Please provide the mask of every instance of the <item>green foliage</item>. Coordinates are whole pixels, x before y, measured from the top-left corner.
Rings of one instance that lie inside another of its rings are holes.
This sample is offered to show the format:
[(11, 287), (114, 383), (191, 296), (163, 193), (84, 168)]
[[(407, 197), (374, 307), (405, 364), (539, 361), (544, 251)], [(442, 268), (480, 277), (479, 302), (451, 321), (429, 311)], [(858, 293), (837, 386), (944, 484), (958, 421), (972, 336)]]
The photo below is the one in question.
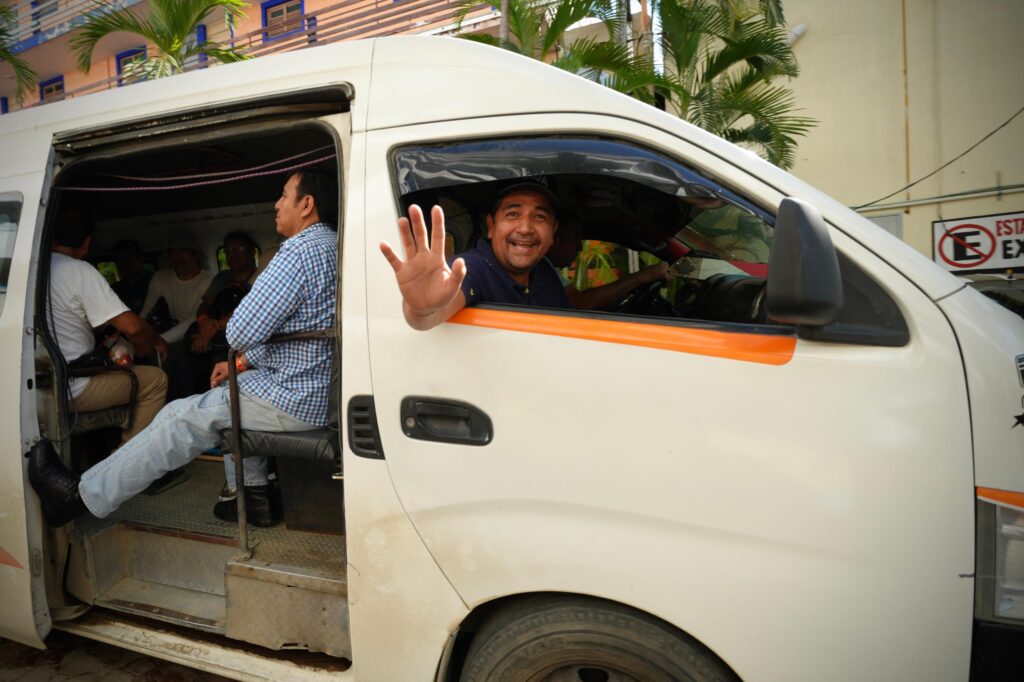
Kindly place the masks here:
[(125, 78), (159, 78), (182, 72), (187, 61), (203, 52), (213, 61), (225, 63), (240, 61), (248, 58), (232, 47), (227, 47), (211, 41), (197, 42), (195, 35), (197, 27), (210, 12), (222, 8), (229, 23), (240, 17), (247, 4), (241, 0), (149, 0), (149, 13), (147, 17), (138, 17), (127, 10), (119, 10), (109, 3), (95, 0), (89, 18), (71, 39), (70, 46), (76, 53), (79, 68), (85, 73), (90, 69), (92, 56), (95, 46), (103, 37), (115, 32), (128, 32), (141, 36), (151, 45), (146, 58), (127, 65), (122, 73)]
[(770, 22), (760, 10), (744, 14), (724, 10), (721, 0), (659, 0), (653, 5), (662, 29), (659, 41), (664, 57), (665, 77), (670, 81), (668, 98), (679, 116), (730, 141), (752, 148), (777, 165), (786, 168), (793, 164), (797, 137), (806, 133), (815, 123), (813, 119), (796, 115), (795, 99), (788, 88), (773, 82), (780, 77), (796, 77), (799, 69), (783, 28)]
[[(667, 110), (732, 142), (751, 148), (783, 169), (792, 166), (797, 142), (816, 122), (796, 114), (796, 101), (790, 89), (776, 83), (777, 79), (796, 77), (800, 71), (785, 34), (781, 0), (652, 0), (651, 7), (662, 31), (653, 37), (662, 56), (660, 64), (628, 39), (627, 21), (617, 0), (509, 0), (509, 40), (503, 46), (491, 35), (466, 35), (467, 39), (494, 45), (540, 60), (651, 104), (664, 100)], [(565, 34), (572, 25), (585, 18), (597, 18), (606, 26), (606, 39), (583, 38), (566, 45)], [(461, 0), (459, 23), (480, 4), (472, 0)]]
[(13, 71), (16, 85), (16, 97), (19, 103), (23, 101), (24, 93), (32, 88), (37, 82), (37, 75), (33, 68), (24, 60), (13, 53), (12, 49), (15, 35), (16, 23), (16, 15), (10, 7), (0, 4), (0, 61), (9, 63)]

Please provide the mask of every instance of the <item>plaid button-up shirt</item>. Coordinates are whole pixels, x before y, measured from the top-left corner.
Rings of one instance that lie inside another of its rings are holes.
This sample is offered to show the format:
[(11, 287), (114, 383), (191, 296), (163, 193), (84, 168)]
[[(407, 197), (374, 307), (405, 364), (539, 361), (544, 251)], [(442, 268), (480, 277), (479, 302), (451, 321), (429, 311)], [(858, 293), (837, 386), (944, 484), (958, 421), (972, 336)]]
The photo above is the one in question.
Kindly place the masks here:
[(337, 233), (324, 223), (315, 223), (285, 241), (234, 312), (226, 328), (227, 340), (235, 350), (243, 351), (252, 368), (238, 376), (240, 391), (268, 402), (289, 415), (313, 425), (324, 426), (329, 422), (328, 407), (334, 340), (324, 339), (264, 344), (273, 335), (334, 328), (336, 303)]

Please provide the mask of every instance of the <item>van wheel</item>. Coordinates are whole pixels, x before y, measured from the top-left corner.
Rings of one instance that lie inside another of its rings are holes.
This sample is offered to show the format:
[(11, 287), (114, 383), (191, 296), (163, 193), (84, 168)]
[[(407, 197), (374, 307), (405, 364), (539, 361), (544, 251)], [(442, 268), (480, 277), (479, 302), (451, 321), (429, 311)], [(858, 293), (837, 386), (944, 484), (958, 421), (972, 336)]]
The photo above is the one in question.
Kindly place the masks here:
[(569, 596), (537, 596), (522, 600), (494, 614), (486, 621), (472, 641), (460, 678), (461, 682), (480, 682), (496, 680), (545, 682), (654, 682), (680, 680), (695, 682), (735, 682), (736, 676), (707, 649), (693, 639), (654, 617), (621, 605), (594, 599)]

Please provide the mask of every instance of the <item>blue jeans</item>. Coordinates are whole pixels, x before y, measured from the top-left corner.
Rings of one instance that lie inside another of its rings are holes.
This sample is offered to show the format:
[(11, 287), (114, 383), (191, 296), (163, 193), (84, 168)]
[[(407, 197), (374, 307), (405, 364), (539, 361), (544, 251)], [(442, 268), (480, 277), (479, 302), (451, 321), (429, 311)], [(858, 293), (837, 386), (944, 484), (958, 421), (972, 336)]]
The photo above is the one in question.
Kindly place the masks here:
[[(228, 389), (226, 385), (201, 394), (171, 402), (162, 409), (148, 426), (107, 458), (83, 473), (79, 485), (79, 493), (88, 510), (95, 516), (101, 518), (108, 516), (127, 500), (139, 493), (164, 474), (184, 466), (197, 456), (221, 443), (221, 431), (231, 427), (231, 419)], [(267, 402), (242, 393), (240, 397), (240, 410), (243, 428), (264, 431), (301, 431), (319, 428), (288, 415)], [(245, 485), (263, 485), (268, 482), (266, 459), (253, 457), (244, 461)], [(234, 471), (229, 454), (225, 454), (225, 465), (233, 488)]]

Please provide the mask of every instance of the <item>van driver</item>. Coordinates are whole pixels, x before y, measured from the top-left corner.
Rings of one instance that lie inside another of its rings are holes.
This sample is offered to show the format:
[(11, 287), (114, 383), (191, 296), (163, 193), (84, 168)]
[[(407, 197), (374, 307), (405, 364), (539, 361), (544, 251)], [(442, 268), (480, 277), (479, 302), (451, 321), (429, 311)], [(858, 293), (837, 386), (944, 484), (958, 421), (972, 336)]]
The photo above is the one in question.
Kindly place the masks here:
[[(558, 228), (557, 199), (546, 186), (537, 182), (521, 182), (501, 189), (495, 197), (491, 211), (486, 217), (487, 239), (480, 239), (475, 247), (448, 264), (444, 254), (445, 235), (443, 210), (437, 205), (431, 210), (432, 234), (429, 246), (423, 213), (418, 206), (411, 206), (408, 218), (399, 218), (399, 231), (406, 260), (402, 260), (386, 242), (380, 243), (380, 249), (394, 270), (403, 299), (403, 314), (409, 325), (418, 330), (428, 330), (447, 320), (465, 307), (480, 303), (520, 304), (541, 307), (570, 309), (574, 307), (558, 274), (546, 256), (553, 245)], [(637, 286), (665, 276), (668, 267), (652, 266), (617, 287), (609, 287), (604, 291), (621, 297)]]

